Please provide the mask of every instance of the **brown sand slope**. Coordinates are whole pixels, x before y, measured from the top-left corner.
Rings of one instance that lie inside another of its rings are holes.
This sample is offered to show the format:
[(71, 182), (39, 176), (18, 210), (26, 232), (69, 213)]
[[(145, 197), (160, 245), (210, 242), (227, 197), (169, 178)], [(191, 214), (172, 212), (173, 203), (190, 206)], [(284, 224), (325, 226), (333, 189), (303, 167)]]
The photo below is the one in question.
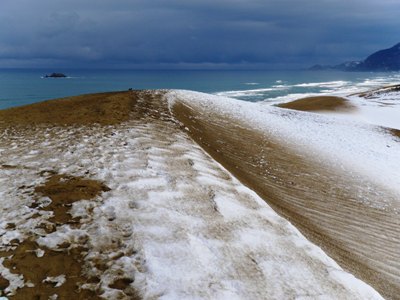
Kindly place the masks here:
[(278, 107), (291, 109), (303, 111), (333, 111), (350, 112), (356, 108), (346, 99), (340, 97), (328, 96), (318, 96), (316, 97), (308, 97), (296, 100), (291, 102), (279, 104), (277, 105)]
[(388, 299), (397, 299), (400, 288), (400, 221), (396, 211), (378, 209), (367, 205), (364, 201), (380, 203), (383, 198), (389, 202), (396, 202), (396, 196), (363, 178), (355, 178), (322, 165), (307, 153), (299, 154), (268, 134), (252, 129), (236, 120), (217, 114), (199, 112), (184, 104), (177, 102), (173, 108), (176, 117), (190, 129), (190, 135), (214, 158), (245, 184), (255, 191), (279, 213), (289, 220), (307, 237), (322, 248), (343, 267), (370, 284)]
[(132, 109), (133, 101), (132, 93), (128, 92), (112, 92), (98, 94), (84, 95), (60, 99), (55, 101), (51, 100), (20, 107), (0, 110), (0, 124), (24, 126), (29, 125), (48, 123), (58, 125), (65, 125), (78, 124), (83, 125), (96, 123), (104, 125), (113, 124), (128, 120)]
[(391, 129), (389, 130), (391, 134), (399, 138), (400, 138), (400, 130), (396, 129)]

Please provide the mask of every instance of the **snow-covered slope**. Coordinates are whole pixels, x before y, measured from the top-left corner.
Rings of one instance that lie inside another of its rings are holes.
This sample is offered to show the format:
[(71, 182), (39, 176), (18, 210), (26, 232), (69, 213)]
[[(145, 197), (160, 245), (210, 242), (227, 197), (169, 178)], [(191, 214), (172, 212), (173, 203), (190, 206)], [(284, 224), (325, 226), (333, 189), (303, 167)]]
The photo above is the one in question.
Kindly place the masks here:
[(400, 221), (398, 217), (400, 205), (399, 186), (399, 162), (400, 148), (399, 139), (393, 130), (350, 120), (329, 116), (283, 109), (188, 91), (175, 91), (166, 95), (176, 116), (189, 128), (191, 136), (238, 178), (260, 194), (273, 208), (292, 222), (305, 234), (346, 267), (373, 285), (390, 298), (399, 291), (400, 266)]
[(187, 103), (203, 114), (211, 112), (238, 120), (251, 127), (273, 135), (289, 146), (294, 146), (301, 152), (308, 152), (322, 163), (331, 165), (336, 168), (342, 169), (349, 173), (358, 172), (395, 191), (400, 193), (400, 147), (399, 138), (390, 133), (387, 129), (372, 125), (333, 116), (287, 110), (261, 104), (231, 99), (229, 98), (189, 91), (172, 91), (167, 95), (172, 105), (175, 101)]

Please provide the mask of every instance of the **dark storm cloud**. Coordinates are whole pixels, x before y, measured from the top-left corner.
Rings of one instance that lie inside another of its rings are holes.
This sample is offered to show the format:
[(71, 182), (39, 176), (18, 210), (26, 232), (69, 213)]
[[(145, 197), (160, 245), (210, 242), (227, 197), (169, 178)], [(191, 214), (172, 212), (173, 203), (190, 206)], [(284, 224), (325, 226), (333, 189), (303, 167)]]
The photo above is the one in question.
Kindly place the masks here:
[(17, 66), (43, 66), (52, 65), (84, 67), (224, 67), (296, 67), (316, 63), (336, 63), (350, 59), (361, 59), (366, 55), (383, 47), (388, 47), (400, 41), (398, 34), (400, 6), (396, 0), (334, 0), (200, 0), (67, 0), (1, 0), (0, 5), (0, 67)]

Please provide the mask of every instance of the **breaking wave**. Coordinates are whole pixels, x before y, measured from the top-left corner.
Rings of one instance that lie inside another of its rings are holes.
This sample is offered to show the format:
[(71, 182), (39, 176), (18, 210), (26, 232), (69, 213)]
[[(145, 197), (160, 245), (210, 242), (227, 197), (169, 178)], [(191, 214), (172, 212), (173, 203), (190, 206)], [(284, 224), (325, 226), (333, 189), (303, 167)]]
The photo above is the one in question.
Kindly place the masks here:
[[(249, 101), (263, 101), (272, 104), (293, 100), (309, 96), (328, 94), (340, 96), (345, 96), (388, 85), (400, 84), (400, 74), (395, 73), (383, 76), (373, 76), (366, 78), (357, 78), (354, 80), (339, 80), (315, 82), (309, 82), (291, 83), (281, 80), (276, 80), (273, 84), (262, 86), (261, 82), (256, 84), (261, 86), (256, 89), (247, 89), (223, 91), (214, 93), (215, 95), (234, 98)], [(246, 83), (246, 85), (255, 85), (255, 83)]]

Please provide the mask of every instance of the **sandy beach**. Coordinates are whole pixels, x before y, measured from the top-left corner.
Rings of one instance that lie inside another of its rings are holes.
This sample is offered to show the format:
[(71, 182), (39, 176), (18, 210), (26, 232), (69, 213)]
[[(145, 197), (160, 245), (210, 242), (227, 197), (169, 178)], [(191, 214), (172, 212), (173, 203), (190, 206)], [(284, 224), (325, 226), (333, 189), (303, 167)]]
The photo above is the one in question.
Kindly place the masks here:
[[(336, 97), (308, 98), (269, 108), (226, 98), (184, 91), (129, 91), (78, 96), (0, 111), (0, 230), (0, 290), (10, 299), (47, 299), (56, 295), (61, 299), (172, 299), (193, 298), (216, 299), (281, 299), (285, 298), (378, 299), (398, 299), (400, 288), (400, 213), (399, 191), (395, 186), (396, 165), (382, 164), (381, 159), (397, 161), (399, 150), (398, 130), (371, 125), (355, 125), (303, 111), (351, 111), (356, 109), (349, 101)], [(345, 129), (357, 136), (343, 153), (325, 151), (323, 145), (345, 143), (353, 137), (340, 134)], [(381, 165), (382, 179), (369, 172)], [(247, 109), (257, 111), (257, 115), (245, 117)], [(363, 158), (377, 157), (361, 167)], [(357, 159), (347, 156), (347, 152), (362, 157)], [(259, 124), (249, 119), (264, 119)], [(366, 147), (370, 141), (374, 147)]]

